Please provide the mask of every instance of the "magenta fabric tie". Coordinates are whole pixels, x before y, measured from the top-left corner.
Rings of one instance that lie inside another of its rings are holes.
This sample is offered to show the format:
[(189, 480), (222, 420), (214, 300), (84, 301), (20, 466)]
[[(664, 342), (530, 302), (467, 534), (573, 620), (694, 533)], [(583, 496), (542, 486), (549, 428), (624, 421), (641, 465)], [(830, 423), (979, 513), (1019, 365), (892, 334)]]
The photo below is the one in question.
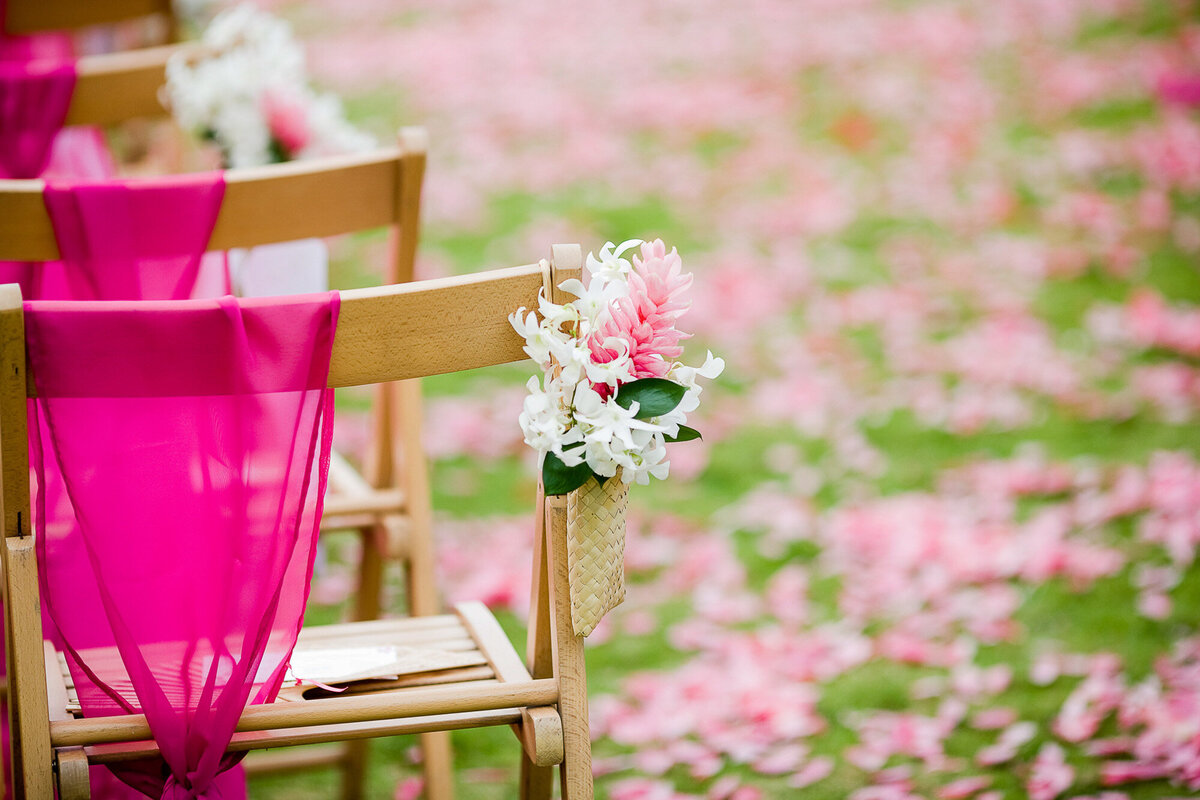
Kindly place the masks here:
[(51, 60), (37, 60), (28, 62), (0, 61), (0, 178), (34, 178), (40, 176), (48, 164), (55, 139), (64, 124), (76, 81), (76, 71), (73, 62)]
[(28, 354), (39, 397), (29, 402), (40, 424), (30, 424), (34, 465), (40, 479), (51, 464), (61, 474), (77, 525), (48, 525), (41, 492), (36, 515), (43, 602), (66, 654), (86, 716), (145, 713), (163, 761), (114, 766), (114, 773), (149, 796), (174, 799), (226, 797), (213, 780), (237, 760), (223, 755), (244, 705), (271, 701), (277, 693), (302, 620), (327, 474), (332, 430), (332, 391), (325, 388), (339, 304), (337, 293), (286, 298), (128, 303), (26, 303)]

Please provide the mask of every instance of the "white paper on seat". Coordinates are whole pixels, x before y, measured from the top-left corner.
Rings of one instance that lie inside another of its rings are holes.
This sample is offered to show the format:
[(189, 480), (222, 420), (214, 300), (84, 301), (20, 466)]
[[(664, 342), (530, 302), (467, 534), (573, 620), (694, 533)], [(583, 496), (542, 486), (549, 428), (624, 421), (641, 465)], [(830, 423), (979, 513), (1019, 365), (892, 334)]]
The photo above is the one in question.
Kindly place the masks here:
[(297, 647), (292, 656), (286, 682), (293, 683), (343, 684), (355, 681), (376, 679), (393, 680), (402, 675), (471, 666), (486, 663), (481, 655), (474, 653), (384, 645), (366, 646), (315, 648)]

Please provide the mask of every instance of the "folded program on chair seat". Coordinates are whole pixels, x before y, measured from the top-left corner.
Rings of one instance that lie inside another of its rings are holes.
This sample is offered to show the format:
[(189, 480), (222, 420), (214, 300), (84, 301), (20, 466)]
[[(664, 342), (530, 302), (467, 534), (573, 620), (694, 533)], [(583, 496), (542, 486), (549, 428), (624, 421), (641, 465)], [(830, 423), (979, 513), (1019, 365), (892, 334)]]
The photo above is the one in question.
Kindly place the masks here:
[[(66, 657), (85, 717), (144, 712), (164, 761), (113, 766), (131, 786), (167, 797), (203, 797), (217, 775), (234, 762), (223, 754), (245, 704), (269, 702), (279, 690), (303, 615), (326, 476), (332, 423), (332, 391), (325, 388), (339, 297), (332, 293), (271, 304), (223, 300), (128, 304), (26, 303), (29, 362), (38, 396), (29, 435), (40, 484), (50, 463), (62, 477), (76, 524), (47, 529), (43, 493), (37, 497), (38, 543), (45, 607)], [(72, 391), (77, 375), (106, 375), (102, 392)]]

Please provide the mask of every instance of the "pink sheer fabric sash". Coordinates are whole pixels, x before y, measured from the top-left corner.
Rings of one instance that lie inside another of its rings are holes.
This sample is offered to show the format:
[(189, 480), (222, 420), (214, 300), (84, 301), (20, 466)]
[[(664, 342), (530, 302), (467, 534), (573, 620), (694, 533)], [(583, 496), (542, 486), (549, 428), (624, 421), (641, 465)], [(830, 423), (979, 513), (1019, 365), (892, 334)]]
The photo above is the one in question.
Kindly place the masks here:
[[(24, 296), (35, 299), (165, 299), (188, 295), (190, 286), (200, 289), (205, 268), (211, 276), (204, 288), (214, 296), (225, 293), (227, 282), (223, 253), (204, 254), (223, 196), (223, 175), (217, 174), (168, 179), (98, 183), (78, 183), (50, 180), (45, 201), (65, 261), (32, 264), (0, 263), (0, 278), (21, 283)], [(40, 491), (39, 517), (53, 529), (73, 523), (73, 511), (55, 463), (50, 461), (34, 480)], [(109, 800), (131, 796), (133, 790), (118, 782), (104, 768), (92, 768), (92, 796)], [(52, 556), (59, 561), (60, 572), (87, 573), (86, 553), (56, 547)], [(226, 800), (245, 798), (244, 777), (240, 768), (216, 779)], [(51, 624), (46, 624), (46, 636), (62, 647)]]
[(203, 257), (217, 219), (224, 195), (224, 174), (215, 172), (160, 178), (90, 182), (49, 181), (43, 195), (62, 257), (61, 275), (51, 266), (40, 273), (32, 288), (36, 299), (117, 300), (154, 299), (188, 299), (195, 290)]
[(332, 392), (325, 388), (338, 308), (338, 294), (284, 298), (131, 303), (26, 303), (29, 360), (39, 396), (29, 404), (38, 421), (30, 426), (34, 466), (40, 480), (48, 467), (61, 473), (76, 524), (47, 524), (42, 493), (37, 496), (37, 532), (44, 606), (65, 651), (86, 716), (145, 713), (164, 759), (113, 768), (123, 780), (154, 798), (221, 798), (214, 780), (235, 761), (223, 755), (244, 705), (272, 700), (278, 690), (303, 617), (326, 478), (332, 430)]
[(0, 178), (32, 178), (40, 176), (49, 162), (53, 143), (65, 121), (76, 79), (74, 63), (54, 60), (37, 60), (25, 62), (0, 61)]
[(43, 194), (62, 258), (58, 263), (0, 262), (0, 282), (20, 284), (24, 298), (41, 300), (105, 300), (188, 299), (202, 287), (213, 295), (227, 293), (229, 284), (223, 253), (205, 254), (224, 196), (224, 174), (217, 172), (168, 177), (96, 182), (48, 181)]
[[(102, 179), (115, 175), (115, 166), (103, 138), (95, 128), (78, 126), (63, 128), (76, 78), (74, 45), (70, 36), (59, 31), (15, 36), (5, 33), (5, 1), (0, 0), (0, 177), (21, 179), (52, 175), (60, 177)], [(57, 73), (51, 78), (45, 77), (48, 70)], [(13, 149), (12, 143), (19, 140), (22, 146)]]
[(64, 126), (77, 78), (71, 41), (67, 35), (46, 33), (31, 36), (9, 37), (0, 34), (0, 178), (26, 179), (40, 177), (99, 180), (114, 177), (116, 166), (101, 132), (93, 126)]

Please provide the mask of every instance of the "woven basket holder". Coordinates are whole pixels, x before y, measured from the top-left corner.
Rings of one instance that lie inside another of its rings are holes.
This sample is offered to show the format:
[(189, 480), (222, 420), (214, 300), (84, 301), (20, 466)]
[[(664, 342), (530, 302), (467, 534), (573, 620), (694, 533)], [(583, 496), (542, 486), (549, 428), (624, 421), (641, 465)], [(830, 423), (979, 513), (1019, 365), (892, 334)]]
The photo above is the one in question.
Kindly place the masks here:
[(624, 556), (628, 486), (621, 478), (619, 472), (602, 485), (593, 477), (568, 496), (567, 507), (568, 524), (567, 549), (569, 584), (573, 629), (577, 636), (588, 636), (607, 612), (622, 602), (625, 596), (624, 571)]

